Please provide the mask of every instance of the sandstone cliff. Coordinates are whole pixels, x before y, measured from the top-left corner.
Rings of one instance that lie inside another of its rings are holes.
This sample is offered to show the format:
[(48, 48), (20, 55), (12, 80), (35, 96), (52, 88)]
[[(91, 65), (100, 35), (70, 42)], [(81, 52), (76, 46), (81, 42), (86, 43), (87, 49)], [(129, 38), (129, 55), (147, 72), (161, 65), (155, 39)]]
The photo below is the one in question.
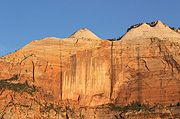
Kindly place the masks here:
[[(68, 104), (73, 104), (81, 106), (95, 106), (110, 103), (115, 103), (119, 105), (125, 106), (131, 102), (136, 101), (153, 106), (156, 103), (165, 105), (176, 104), (180, 101), (180, 77), (179, 73), (180, 69), (180, 46), (179, 42), (180, 38), (180, 34), (177, 33), (161, 23), (159, 20), (156, 25), (152, 27), (144, 23), (140, 26), (129, 31), (118, 41), (109, 41), (100, 39), (90, 31), (86, 29), (80, 29), (71, 36), (67, 38), (63, 39), (52, 37), (46, 38), (41, 40), (33, 41), (14, 53), (5, 56), (0, 58), (0, 78), (2, 82), (0, 99), (1, 105), (0, 109), (1, 117), (10, 113), (11, 108), (7, 108), (9, 104), (16, 104), (32, 107), (37, 110), (42, 110), (41, 105), (47, 106), (49, 103), (53, 109), (57, 111), (60, 103), (68, 102)], [(21, 113), (20, 109), (16, 105), (13, 113)], [(10, 78), (17, 75), (18, 79), (7, 80)], [(35, 116), (36, 112), (32, 112), (31, 116)], [(21, 88), (12, 88), (11, 86), (19, 87)], [(55, 107), (51, 105), (56, 105)]]

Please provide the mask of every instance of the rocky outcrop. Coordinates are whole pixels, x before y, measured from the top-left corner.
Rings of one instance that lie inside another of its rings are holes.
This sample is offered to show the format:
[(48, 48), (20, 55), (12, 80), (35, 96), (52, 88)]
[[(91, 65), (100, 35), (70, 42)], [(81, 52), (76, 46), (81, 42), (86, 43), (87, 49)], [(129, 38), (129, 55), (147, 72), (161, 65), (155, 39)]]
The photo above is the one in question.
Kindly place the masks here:
[(2, 79), (9, 78), (17, 74), (20, 80), (26, 80), (31, 83), (37, 86), (42, 87), (52, 95), (53, 95), (56, 101), (61, 100), (70, 99), (79, 101), (80, 104), (85, 105), (95, 105), (104, 103), (109, 102), (110, 98), (110, 79), (111, 55), (111, 42), (103, 40), (94, 40), (82, 38), (68, 38), (64, 39), (54, 38), (47, 38), (42, 40), (30, 43), (23, 48), (16, 52), (12, 54), (6, 56), (1, 59), (1, 67), (7, 67), (2, 69), (0, 74)]
[(101, 39), (98, 37), (93, 33), (89, 30), (85, 28), (84, 28), (82, 29), (81, 29), (77, 31), (67, 38), (83, 38), (96, 39)]
[[(17, 106), (28, 106), (38, 111), (33, 112), (32, 116), (36, 114), (40, 110), (47, 109), (53, 109), (54, 113), (60, 111), (64, 103), (73, 105), (73, 104), (81, 106), (95, 106), (110, 103), (115, 103), (122, 106), (126, 106), (132, 102), (137, 101), (144, 104), (153, 106), (155, 104), (169, 105), (171, 104), (176, 105), (180, 99), (180, 74), (180, 53), (179, 49), (180, 45), (178, 40), (180, 39), (179, 34), (163, 25), (160, 21), (153, 27), (144, 24), (127, 32), (120, 41), (109, 41), (100, 39), (87, 29), (81, 29), (68, 38), (63, 39), (51, 37), (36, 41), (33, 41), (14, 53), (5, 56), (0, 58), (0, 77), (2, 82), (0, 100), (1, 104), (1, 117), (11, 112), (7, 112), (12, 108), (6, 108), (10, 105), (16, 105), (14, 110), (19, 110)], [(16, 80), (6, 80), (17, 75), (18, 79)], [(65, 106), (64, 109), (69, 110)]]
[[(118, 44), (114, 45), (114, 61), (113, 65), (114, 73), (115, 80), (113, 85), (114, 91), (112, 95), (116, 103), (126, 104), (136, 100), (153, 105), (154, 103), (173, 104), (177, 103), (179, 100), (179, 85), (180, 87), (179, 80), (179, 65), (180, 61), (178, 57), (179, 57), (179, 43), (168, 41), (164, 41), (157, 38), (145, 39), (134, 39), (126, 41), (122, 41)], [(123, 45), (121, 49), (116, 49), (119, 45)], [(119, 63), (119, 65), (116, 64)]]
[(141, 23), (143, 24), (137, 27), (133, 28), (132, 28), (123, 36), (121, 40), (135, 39), (138, 38), (148, 38), (157, 37), (161, 39), (162, 40), (166, 40), (170, 39), (172, 41), (179, 42), (180, 38), (180, 34), (177, 32), (176, 32), (168, 27), (168, 26), (164, 24), (159, 20), (152, 25), (147, 24), (145, 23)]

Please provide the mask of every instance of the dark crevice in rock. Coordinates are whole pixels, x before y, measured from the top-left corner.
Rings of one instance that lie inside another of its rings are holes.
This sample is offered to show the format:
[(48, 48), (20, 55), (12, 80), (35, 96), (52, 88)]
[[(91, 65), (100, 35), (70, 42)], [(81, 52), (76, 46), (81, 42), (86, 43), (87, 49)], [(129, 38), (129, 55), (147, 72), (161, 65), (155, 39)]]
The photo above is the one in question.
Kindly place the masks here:
[(70, 57), (71, 71), (71, 81), (73, 84), (76, 80), (76, 54), (75, 54)]
[(114, 115), (116, 119), (118, 119), (118, 116), (116, 115)]
[(60, 83), (59, 81), (60, 85), (60, 96), (62, 101), (62, 60), (61, 47), (61, 41), (59, 41), (60, 55), (59, 53), (60, 57), (59, 56), (60, 60), (59, 58), (60, 62)]
[(79, 39), (78, 38), (74, 44), (74, 46), (77, 44)]
[(160, 52), (163, 53), (163, 58), (167, 64), (171, 66), (172, 68), (172, 77), (174, 74), (174, 67), (178, 72), (179, 74), (180, 70), (180, 66), (173, 57), (170, 53), (168, 49), (165, 45), (161, 40), (159, 40), (159, 44), (158, 44)]
[(145, 64), (146, 69), (149, 71), (150, 71), (147, 65), (147, 62), (144, 60), (143, 60)]
[(48, 63), (49, 63), (48, 60), (44, 71), (45, 73), (47, 71)]
[(104, 93), (100, 93), (98, 94), (92, 95), (91, 99), (89, 103), (89, 106), (91, 104), (93, 100), (97, 97), (101, 98), (104, 97)]
[[(90, 68), (91, 64), (91, 60), (94, 60), (90, 58), (92, 58), (92, 50), (85, 50), (85, 58), (86, 56), (85, 61), (85, 95), (87, 93), (87, 89), (90, 75), (90, 71), (91, 73)], [(92, 84), (94, 85), (94, 80), (92, 80)], [(95, 65), (94, 64), (94, 66), (95, 66)]]
[(111, 77), (111, 85), (110, 96), (110, 100), (113, 92), (114, 80), (114, 73), (113, 60), (113, 41), (111, 44), (111, 75), (110, 73)]
[(34, 54), (31, 54), (25, 57), (25, 58), (21, 60), (20, 64), (22, 64), (22, 62), (26, 60), (28, 58), (33, 56), (36, 57)]
[(33, 61), (32, 60), (33, 70), (33, 83), (35, 80), (35, 65)]
[(69, 119), (69, 117), (67, 113), (66, 114), (66, 119)]
[(141, 75), (142, 75), (140, 71), (140, 50), (139, 45), (136, 49), (138, 56), (137, 55), (138, 65), (137, 63), (138, 67), (137, 77), (138, 75), (137, 79), (138, 91), (138, 96), (137, 94), (138, 98), (137, 96), (139, 102), (143, 101), (142, 100), (142, 80)]

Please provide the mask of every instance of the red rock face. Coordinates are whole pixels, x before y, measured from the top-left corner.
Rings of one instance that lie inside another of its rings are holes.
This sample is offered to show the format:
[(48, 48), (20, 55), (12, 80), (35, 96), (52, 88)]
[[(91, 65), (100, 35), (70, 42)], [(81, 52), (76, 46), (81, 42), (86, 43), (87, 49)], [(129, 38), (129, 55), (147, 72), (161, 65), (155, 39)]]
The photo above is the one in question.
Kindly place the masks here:
[(140, 101), (144, 103), (154, 104), (155, 103), (167, 103), (165, 104), (176, 103), (179, 101), (180, 88), (179, 81), (179, 72), (180, 68), (179, 63), (179, 43), (176, 43), (168, 41), (163, 41), (157, 38), (143, 39), (137, 39), (129, 41), (122, 41), (112, 42), (104, 40), (76, 39), (71, 38), (65, 39), (49, 38), (51, 39), (46, 39), (29, 44), (20, 50), (12, 54), (6, 56), (1, 59), (1, 79), (6, 79), (11, 77), (16, 74), (19, 76), (20, 80), (24, 81), (26, 80), (31, 83), (42, 88), (53, 96), (56, 101), (69, 99), (78, 101), (82, 105), (98, 105), (110, 102), (112, 101), (118, 104), (127, 104), (133, 101)]
[[(167, 105), (172, 104), (176, 104), (179, 100), (179, 94), (180, 89), (179, 78), (179, 73), (180, 69), (179, 65), (180, 61), (179, 56), (179, 43), (175, 43), (170, 41), (163, 41), (157, 38), (153, 38), (149, 39), (141, 39), (133, 41), (126, 42), (126, 46), (123, 42), (115, 45), (122, 45), (122, 49), (118, 49), (114, 48), (114, 71), (114, 86), (113, 84), (114, 92), (112, 95), (116, 103), (126, 104), (137, 100), (146, 104), (162, 103)], [(117, 61), (118, 63), (120, 65), (117, 65)]]
[(111, 83), (110, 79), (111, 55), (111, 42), (103, 40), (77, 39), (72, 38), (64, 39), (46, 39), (29, 44), (20, 50), (1, 59), (1, 67), (6, 67), (1, 70), (1, 79), (6, 79), (11, 77), (16, 74), (19, 76), (20, 80), (27, 81), (32, 83), (37, 86), (42, 87), (46, 91), (53, 95), (56, 100), (63, 100), (67, 99), (78, 100), (80, 104), (85, 105), (94, 105), (101, 104), (109, 102), (110, 98), (110, 88)]
[[(105, 104), (112, 102), (124, 106), (134, 101), (137, 101), (145, 104), (154, 105), (154, 103), (159, 103), (164, 105), (177, 104), (180, 99), (180, 50), (179, 52), (180, 43), (169, 40), (162, 40), (158, 38), (145, 38), (114, 41), (110, 41), (97, 39), (81, 38), (68, 38), (64, 39), (54, 38), (46, 38), (39, 41), (35, 41), (27, 45), (21, 49), (0, 59), (0, 76), (1, 80), (7, 79), (13, 77), (14, 75), (18, 75), (18, 82), (30, 88), (29, 89), (34, 90), (33, 86), (41, 88), (38, 93), (33, 92), (34, 96), (31, 95), (28, 91), (22, 94), (15, 93), (16, 97), (19, 97), (16, 102), (20, 103), (21, 101), (26, 102), (31, 102), (33, 100), (39, 101), (44, 104), (47, 103), (59, 104), (59, 102), (68, 100), (73, 101), (82, 106), (93, 106)], [(0, 96), (1, 102), (15, 100), (11, 88), (6, 91), (2, 91)], [(46, 95), (50, 95), (50, 98), (46, 98)], [(7, 89), (6, 87), (1, 89)], [(31, 105), (35, 105), (33, 102)]]

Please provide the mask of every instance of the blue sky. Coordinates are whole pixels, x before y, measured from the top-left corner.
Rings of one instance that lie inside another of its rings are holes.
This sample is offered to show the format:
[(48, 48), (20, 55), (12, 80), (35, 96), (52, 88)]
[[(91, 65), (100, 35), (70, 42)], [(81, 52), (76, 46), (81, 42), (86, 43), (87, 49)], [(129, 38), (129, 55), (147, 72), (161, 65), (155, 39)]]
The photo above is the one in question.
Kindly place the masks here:
[(0, 0), (0, 56), (3, 56), (20, 48), (24, 46), (34, 40), (39, 40), (46, 37), (52, 37), (65, 38), (69, 36), (76, 31), (81, 28), (86, 28), (90, 30), (94, 33), (99, 37), (103, 39), (114, 38), (121, 36), (126, 32), (127, 28), (134, 24), (145, 22), (150, 22), (160, 20), (164, 23), (170, 26), (176, 27), (176, 28), (180, 27), (180, 11), (179, 13), (180, 0)]

